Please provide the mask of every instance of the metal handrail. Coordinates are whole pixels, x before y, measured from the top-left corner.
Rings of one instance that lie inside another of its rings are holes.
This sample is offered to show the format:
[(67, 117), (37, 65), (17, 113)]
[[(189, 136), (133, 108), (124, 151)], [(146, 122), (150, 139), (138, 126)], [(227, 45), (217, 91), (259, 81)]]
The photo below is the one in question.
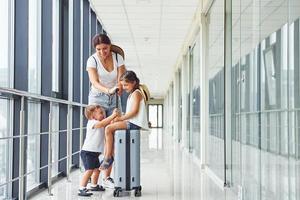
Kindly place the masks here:
[[(67, 159), (67, 170), (66, 168), (67, 176), (68, 181), (69, 179), (70, 172), (72, 161), (71, 163), (72, 156), (79, 153), (81, 149), (82, 142), (83, 136), (83, 119), (82, 112), (83, 114), (83, 108), (87, 106), (86, 104), (79, 103), (45, 96), (15, 89), (3, 87), (0, 87), (0, 97), (4, 97), (9, 99), (13, 99), (17, 96), (21, 97), (20, 122), (19, 135), (3, 137), (0, 140), (9, 139), (19, 138), (19, 175), (20, 176), (0, 185), (5, 185), (15, 181), (15, 180), (19, 180), (19, 200), (23, 200), (26, 192), (23, 178), (29, 174), (24, 172), (25, 166), (25, 154), (24, 156), (25, 148), (25, 137), (39, 135), (44, 135), (48, 134), (48, 164), (36, 170), (44, 169), (48, 167), (48, 183), (47, 181), (49, 195), (52, 195), (51, 191), (52, 185), (52, 141), (51, 143), (53, 133), (57, 133), (66, 132), (67, 136), (67, 156), (55, 162), (61, 162), (59, 161)], [(49, 128), (48, 132), (36, 133), (28, 135), (29, 134), (25, 134), (25, 124), (24, 126), (25, 118), (25, 99), (32, 100), (45, 101), (49, 102)], [(67, 117), (67, 130), (52, 131), (52, 111), (53, 103), (60, 104), (64, 104), (68, 106)], [(80, 150), (72, 154), (72, 130), (80, 130)], [(80, 107), (80, 128), (72, 128), (72, 124), (71, 124), (73, 112), (73, 106)], [(7, 98), (5, 95), (2, 94), (7, 94)]]
[(6, 94), (15, 95), (23, 97), (30, 98), (38, 100), (42, 100), (50, 102), (52, 102), (56, 103), (69, 105), (81, 107), (86, 107), (87, 105), (85, 104), (74, 102), (66, 100), (58, 99), (53, 97), (43, 96), (41, 95), (19, 90), (5, 87), (0, 87), (0, 95), (1, 97), (2, 93)]
[[(69, 156), (66, 156), (59, 159), (60, 160), (56, 160), (50, 163), (52, 164), (50, 165), (54, 164), (55, 164), (67, 159), (68, 158), (80, 153), (80, 151), (77, 151), (73, 153)], [(47, 168), (49, 165), (45, 165), (37, 169), (31, 170), (31, 171), (24, 174), (23, 177), (27, 176), (37, 171)], [(16, 181), (20, 179), (21, 177), (22, 176), (18, 176), (11, 180), (3, 183), (0, 183), (0, 189), (3, 185), (4, 186), (8, 184)]]
[[(23, 135), (18, 135), (10, 136), (0, 137), (0, 141), (2, 140), (15, 139), (23, 137), (30, 137), (43, 135), (47, 135), (49, 134), (48, 130), (47, 132), (34, 133)], [(67, 133), (68, 130), (66, 129), (63, 130), (55, 131), (50, 132), (53, 133)], [(81, 127), (83, 128), (75, 128), (71, 129), (72, 131), (86, 129), (86, 127)], [(73, 134), (75, 133), (70, 133)], [(77, 132), (76, 134), (78, 134)]]

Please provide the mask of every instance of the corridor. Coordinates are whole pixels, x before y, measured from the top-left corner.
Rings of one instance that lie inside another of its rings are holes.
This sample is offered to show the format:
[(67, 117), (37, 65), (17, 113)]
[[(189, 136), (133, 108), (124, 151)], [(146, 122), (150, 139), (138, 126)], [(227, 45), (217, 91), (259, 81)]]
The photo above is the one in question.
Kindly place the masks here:
[(108, 189), (104, 192), (96, 192), (90, 197), (78, 197), (78, 184), (81, 177), (82, 173), (79, 169), (72, 171), (70, 182), (69, 182), (64, 178), (53, 185), (52, 192), (53, 196), (49, 196), (47, 189), (30, 198), (32, 200), (51, 200), (74, 199), (85, 199), (98, 200), (119, 199), (164, 200), (231, 200), (236, 199), (234, 195), (231, 192), (221, 188), (215, 184), (207, 174), (202, 172), (199, 166), (191, 155), (185, 150), (181, 149), (178, 143), (174, 142), (170, 134), (164, 133), (162, 129), (152, 129), (148, 132), (142, 132), (141, 143), (141, 173), (142, 197), (134, 197), (134, 195), (127, 192), (122, 193), (123, 196), (118, 198), (113, 198), (113, 189)]

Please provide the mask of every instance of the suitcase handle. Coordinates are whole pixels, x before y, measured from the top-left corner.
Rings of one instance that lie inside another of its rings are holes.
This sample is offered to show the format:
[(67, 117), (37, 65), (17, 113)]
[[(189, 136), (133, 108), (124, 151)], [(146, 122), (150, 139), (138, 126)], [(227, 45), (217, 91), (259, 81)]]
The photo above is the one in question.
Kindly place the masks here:
[(118, 99), (119, 101), (118, 94), (119, 88), (116, 88), (115, 92), (116, 98), (116, 108), (118, 108)]

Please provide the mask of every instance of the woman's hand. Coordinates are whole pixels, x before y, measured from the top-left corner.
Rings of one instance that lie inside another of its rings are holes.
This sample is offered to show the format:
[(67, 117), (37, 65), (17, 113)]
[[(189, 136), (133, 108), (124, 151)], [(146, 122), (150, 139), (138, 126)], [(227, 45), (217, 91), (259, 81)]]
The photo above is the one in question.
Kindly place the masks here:
[(110, 95), (115, 93), (118, 88), (116, 85), (115, 87), (108, 89), (108, 94), (110, 94)]
[(121, 83), (118, 83), (117, 88), (118, 86), (118, 95), (121, 96), (123, 91), (123, 88)]

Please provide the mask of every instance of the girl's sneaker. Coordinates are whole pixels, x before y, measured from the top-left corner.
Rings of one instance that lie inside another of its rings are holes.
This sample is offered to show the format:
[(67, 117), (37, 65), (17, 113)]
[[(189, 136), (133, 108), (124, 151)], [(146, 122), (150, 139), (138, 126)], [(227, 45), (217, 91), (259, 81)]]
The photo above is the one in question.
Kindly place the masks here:
[(114, 188), (114, 180), (110, 177), (106, 177), (108, 178), (104, 178), (103, 181), (102, 185), (107, 188), (115, 189)]

